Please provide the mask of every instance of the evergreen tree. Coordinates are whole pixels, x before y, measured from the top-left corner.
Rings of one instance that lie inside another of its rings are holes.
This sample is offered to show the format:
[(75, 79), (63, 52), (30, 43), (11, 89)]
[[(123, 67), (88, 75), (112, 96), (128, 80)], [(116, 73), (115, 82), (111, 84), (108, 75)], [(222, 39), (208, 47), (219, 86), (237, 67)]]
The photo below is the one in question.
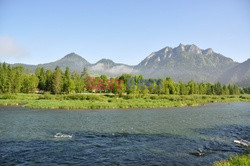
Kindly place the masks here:
[(69, 67), (66, 67), (66, 68), (63, 79), (63, 92), (69, 93), (74, 91), (75, 89), (75, 85), (73, 81), (74, 80), (72, 80), (70, 75), (71, 75)]
[(53, 76), (53, 72), (51, 70), (47, 70), (45, 74), (46, 78), (45, 87), (45, 91), (47, 91), (52, 92), (52, 88)]
[(6, 63), (2, 63), (4, 64), (0, 64), (0, 93), (4, 93), (7, 92), (7, 79), (8, 77), (7, 72), (7, 68)]
[(75, 86), (75, 92), (78, 93), (82, 93), (80, 92), (84, 91), (85, 87), (85, 83), (83, 78), (81, 78), (81, 77), (78, 73), (74, 73), (73, 75), (73, 79)]
[(214, 93), (214, 85), (211, 83), (207, 83), (207, 89), (206, 94), (209, 95), (213, 95)]
[(162, 85), (163, 83), (163, 88), (161, 90), (161, 94), (169, 95), (170, 94), (169, 85), (168, 81), (167, 80), (163, 80)]
[(219, 82), (214, 85), (215, 94), (218, 95), (222, 95), (223, 90), (222, 86)]
[(189, 94), (195, 94), (195, 85), (194, 80), (193, 82), (192, 80), (188, 82), (189, 90)]
[(13, 92), (13, 88), (14, 84), (13, 86), (14, 82), (14, 73), (10, 65), (8, 65), (7, 68), (7, 85), (6, 83), (7, 87), (6, 86), (7, 90), (6, 92), (11, 93)]
[(234, 94), (234, 88), (232, 84), (229, 84), (228, 86), (229, 94), (232, 95)]
[(229, 95), (229, 90), (226, 85), (223, 85), (223, 86), (222, 90), (223, 88), (222, 93), (224, 95)]
[(206, 83), (203, 82), (199, 84), (199, 94), (206, 94), (207, 90), (207, 86)]
[(55, 69), (54, 73), (53, 73), (52, 88), (52, 93), (56, 94), (61, 93), (62, 89), (62, 84), (63, 82), (62, 77), (62, 73), (61, 69), (57, 66)]
[(46, 90), (46, 75), (43, 67), (37, 67), (36, 71), (35, 72), (35, 73), (39, 80), (38, 87), (38, 89), (42, 90)]
[(187, 95), (189, 92), (189, 90), (185, 83), (181, 82), (179, 82), (180, 86), (180, 95)]
[(249, 94), (250, 94), (250, 86), (246, 87), (243, 88), (244, 93)]

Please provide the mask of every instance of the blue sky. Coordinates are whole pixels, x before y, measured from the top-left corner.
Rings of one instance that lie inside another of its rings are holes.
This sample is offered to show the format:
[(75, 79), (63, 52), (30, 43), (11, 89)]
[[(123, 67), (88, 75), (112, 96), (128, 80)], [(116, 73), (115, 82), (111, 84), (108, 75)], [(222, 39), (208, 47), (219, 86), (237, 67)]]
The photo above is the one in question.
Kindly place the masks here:
[(166, 46), (175, 47), (181, 43), (186, 44), (194, 44), (204, 49), (211, 48), (215, 51), (233, 59), (234, 61), (242, 62), (250, 58), (250, 0), (141, 0), (32, 0), (0, 0), (0, 61), (5, 61), (9, 63), (21, 63), (36, 64), (54, 61), (61, 58), (69, 53), (74, 52), (80, 55), (93, 64), (102, 58), (109, 58), (116, 62), (134, 65), (137, 64), (152, 52), (160, 49)]

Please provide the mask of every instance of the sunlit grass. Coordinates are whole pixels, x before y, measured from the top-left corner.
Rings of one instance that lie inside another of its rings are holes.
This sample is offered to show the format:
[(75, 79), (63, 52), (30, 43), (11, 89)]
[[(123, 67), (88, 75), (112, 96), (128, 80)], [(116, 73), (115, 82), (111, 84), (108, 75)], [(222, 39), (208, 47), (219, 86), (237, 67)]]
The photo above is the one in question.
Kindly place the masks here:
[(207, 103), (224, 102), (250, 101), (250, 95), (230, 95), (226, 96), (220, 95), (158, 95), (136, 96), (126, 95), (119, 97), (111, 94), (105, 95), (101, 94), (67, 94), (53, 95), (48, 93), (42, 94), (24, 94), (21, 93), (17, 94), (0, 94), (0, 106), (16, 106), (20, 105), (24, 107), (31, 108), (61, 109), (93, 109), (116, 108), (151, 108), (172, 107), (195, 106), (199, 105), (203, 105)]
[(246, 155), (244, 155), (232, 157), (227, 160), (223, 161), (219, 161), (214, 163), (213, 166), (249, 166), (250, 164), (250, 154)]

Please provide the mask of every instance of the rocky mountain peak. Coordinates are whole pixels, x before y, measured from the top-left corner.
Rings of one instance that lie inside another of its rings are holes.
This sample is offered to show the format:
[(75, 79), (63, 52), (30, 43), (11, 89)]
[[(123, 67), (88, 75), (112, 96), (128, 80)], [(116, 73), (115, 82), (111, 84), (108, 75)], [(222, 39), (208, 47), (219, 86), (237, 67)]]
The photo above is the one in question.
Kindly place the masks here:
[(196, 45), (192, 44), (193, 45), (189, 45), (185, 46), (187, 52), (192, 53), (198, 54), (202, 54), (202, 50), (198, 47)]
[(185, 51), (185, 45), (184, 45), (180, 43), (178, 47), (174, 48), (178, 53)]
[(214, 53), (214, 51), (210, 48), (207, 49), (202, 52), (206, 55), (210, 55)]

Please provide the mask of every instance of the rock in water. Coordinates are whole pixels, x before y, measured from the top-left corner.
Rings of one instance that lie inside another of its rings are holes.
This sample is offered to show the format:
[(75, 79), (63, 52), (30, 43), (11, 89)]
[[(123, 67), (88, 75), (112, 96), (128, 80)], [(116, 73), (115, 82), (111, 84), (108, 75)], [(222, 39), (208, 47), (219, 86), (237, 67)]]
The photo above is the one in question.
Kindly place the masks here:
[(53, 136), (56, 138), (72, 138), (72, 135), (65, 134), (61, 133), (57, 133)]
[(249, 147), (250, 146), (250, 142), (249, 142), (245, 140), (241, 139), (242, 140), (234, 140), (234, 144), (235, 143), (238, 145)]
[(204, 156), (205, 154), (205, 152), (199, 148), (198, 149), (196, 152), (192, 152), (191, 154), (197, 156)]

